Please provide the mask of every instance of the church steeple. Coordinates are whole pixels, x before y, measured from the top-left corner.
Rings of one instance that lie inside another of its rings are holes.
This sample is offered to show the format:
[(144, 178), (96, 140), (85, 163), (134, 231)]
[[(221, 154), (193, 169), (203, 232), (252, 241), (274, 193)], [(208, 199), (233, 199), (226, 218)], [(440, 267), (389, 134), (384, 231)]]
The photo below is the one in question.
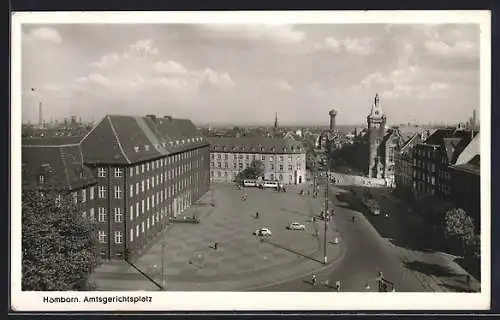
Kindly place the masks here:
[(370, 111), (369, 117), (378, 118), (382, 118), (384, 115), (381, 104), (380, 103), (380, 99), (378, 93), (375, 95), (374, 102), (374, 103), (371, 108), (371, 113)]
[(278, 120), (277, 111), (275, 114), (275, 118), (273, 130), (276, 132), (279, 130)]

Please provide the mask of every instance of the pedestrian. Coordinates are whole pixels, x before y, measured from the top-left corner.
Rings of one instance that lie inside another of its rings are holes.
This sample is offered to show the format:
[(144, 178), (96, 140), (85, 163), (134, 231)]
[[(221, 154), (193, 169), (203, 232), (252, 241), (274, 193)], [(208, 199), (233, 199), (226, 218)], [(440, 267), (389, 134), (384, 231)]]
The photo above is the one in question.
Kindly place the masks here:
[(354, 217), (356, 216), (352, 216), (352, 223), (354, 223), (356, 218)]
[(259, 218), (259, 212), (257, 211), (255, 215), (256, 218)]
[(340, 280), (337, 280), (336, 283), (335, 288), (337, 292), (340, 292), (341, 287), (341, 283)]
[(312, 276), (312, 280), (311, 280), (313, 285), (315, 286), (317, 282), (316, 276), (314, 273)]
[(214, 245), (214, 250), (217, 250), (218, 248), (218, 242), (215, 242)]

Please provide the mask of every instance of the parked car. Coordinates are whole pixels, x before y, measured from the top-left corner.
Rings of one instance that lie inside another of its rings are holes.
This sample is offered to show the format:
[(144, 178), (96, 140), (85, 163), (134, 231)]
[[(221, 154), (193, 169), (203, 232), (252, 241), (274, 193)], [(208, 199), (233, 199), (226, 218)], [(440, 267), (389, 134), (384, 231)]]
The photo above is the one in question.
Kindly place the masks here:
[(271, 233), (270, 229), (266, 228), (259, 228), (261, 229), (257, 229), (253, 234), (259, 236), (270, 236), (272, 235), (272, 231)]
[(305, 226), (304, 225), (297, 222), (294, 222), (290, 224), (287, 228), (290, 230), (305, 230)]

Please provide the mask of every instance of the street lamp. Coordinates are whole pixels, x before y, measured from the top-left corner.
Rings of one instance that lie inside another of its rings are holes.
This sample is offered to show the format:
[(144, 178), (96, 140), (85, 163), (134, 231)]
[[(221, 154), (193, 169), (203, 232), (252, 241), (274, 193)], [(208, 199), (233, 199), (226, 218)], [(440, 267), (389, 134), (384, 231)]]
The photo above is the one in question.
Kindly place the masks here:
[(328, 180), (326, 178), (325, 189), (325, 213), (323, 218), (324, 220), (324, 264), (328, 263), (327, 262), (327, 254), (326, 247), (327, 243), (326, 239), (327, 229), (327, 222), (328, 202), (328, 192), (329, 188), (328, 184)]

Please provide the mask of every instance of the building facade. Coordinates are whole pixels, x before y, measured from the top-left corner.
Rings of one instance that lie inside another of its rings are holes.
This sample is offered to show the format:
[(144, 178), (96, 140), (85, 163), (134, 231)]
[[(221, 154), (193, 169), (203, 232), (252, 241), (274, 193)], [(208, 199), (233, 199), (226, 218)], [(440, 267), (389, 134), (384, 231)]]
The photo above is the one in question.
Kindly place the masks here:
[(175, 217), (180, 214), (209, 190), (209, 150), (207, 141), (199, 133), (190, 120), (174, 119), (170, 117), (158, 118), (154, 116), (142, 117), (107, 115), (79, 142), (84, 165), (91, 171), (96, 182), (89, 191), (89, 197), (93, 198), (93, 209), (89, 209), (90, 217), (96, 220), (98, 232), (100, 253), (101, 257), (107, 259), (121, 258), (126, 249), (132, 254), (145, 245)]
[(252, 161), (259, 160), (264, 166), (264, 174), (263, 179), (279, 181), (285, 184), (299, 184), (305, 182), (306, 172), (306, 154), (302, 144), (292, 139), (266, 138), (257, 137), (253, 138), (241, 137), (243, 138), (209, 138), (210, 146), (210, 175), (213, 182), (231, 183), (240, 172), (251, 165)]
[(460, 155), (471, 141), (472, 133), (470, 131), (452, 128), (454, 129), (440, 129), (435, 131), (426, 141), (415, 146), (413, 153), (413, 162), (414, 166), (413, 179), (413, 187), (416, 198), (425, 195), (435, 195), (442, 198), (450, 198), (451, 192), (450, 167), (456, 163)]
[(451, 193), (450, 198), (455, 205), (465, 210), (469, 216), (470, 216), (474, 219), (475, 225), (478, 229), (480, 226), (481, 191), (480, 170), (480, 156), (477, 155), (467, 163), (455, 165), (450, 167), (450, 177)]

